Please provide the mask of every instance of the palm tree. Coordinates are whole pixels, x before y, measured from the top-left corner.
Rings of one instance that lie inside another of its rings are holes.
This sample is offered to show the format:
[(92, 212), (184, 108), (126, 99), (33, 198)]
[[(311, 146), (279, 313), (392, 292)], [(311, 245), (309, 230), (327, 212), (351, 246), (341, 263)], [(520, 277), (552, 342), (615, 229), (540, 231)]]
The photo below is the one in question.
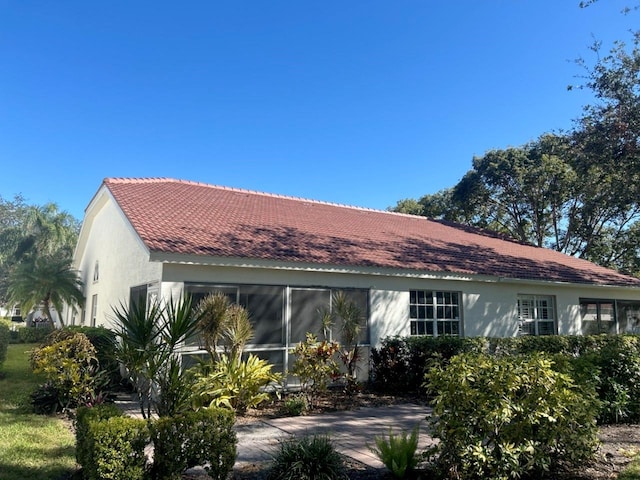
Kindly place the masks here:
[(78, 272), (71, 267), (71, 260), (67, 257), (40, 256), (31, 261), (21, 262), (14, 268), (9, 277), (8, 296), (10, 303), (20, 304), (22, 311), (28, 312), (35, 307), (42, 306), (42, 311), (46, 318), (51, 320), (51, 305), (60, 313), (64, 304), (74, 307), (84, 305), (84, 296), (82, 290), (83, 284), (79, 277)]
[(79, 223), (73, 216), (64, 211), (60, 211), (55, 203), (49, 203), (42, 206), (30, 206), (25, 210), (22, 223), (19, 227), (22, 236), (16, 245), (15, 256), (17, 261), (39, 255), (51, 255), (72, 257), (79, 230)]

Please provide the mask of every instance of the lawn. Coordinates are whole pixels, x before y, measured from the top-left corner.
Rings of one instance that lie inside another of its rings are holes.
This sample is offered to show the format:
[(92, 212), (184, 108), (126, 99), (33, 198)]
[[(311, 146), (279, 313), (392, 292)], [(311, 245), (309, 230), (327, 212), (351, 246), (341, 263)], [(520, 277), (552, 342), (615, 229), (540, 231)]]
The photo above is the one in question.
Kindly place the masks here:
[(75, 455), (75, 440), (68, 423), (63, 418), (30, 414), (29, 395), (43, 380), (31, 372), (28, 359), (29, 351), (36, 345), (13, 344), (8, 347), (7, 359), (0, 372), (0, 480), (59, 480), (68, 476), (76, 470)]
[(640, 454), (637, 454), (627, 468), (622, 472), (618, 478), (620, 480), (640, 480)]

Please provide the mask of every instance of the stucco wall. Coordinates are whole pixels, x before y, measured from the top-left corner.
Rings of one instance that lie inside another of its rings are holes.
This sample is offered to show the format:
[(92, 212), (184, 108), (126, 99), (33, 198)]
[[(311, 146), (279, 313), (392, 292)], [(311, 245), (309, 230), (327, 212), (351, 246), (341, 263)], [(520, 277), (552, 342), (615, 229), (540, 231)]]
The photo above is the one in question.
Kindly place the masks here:
[(518, 332), (517, 309), (517, 298), (519, 294), (534, 295), (552, 295), (555, 300), (556, 322), (559, 334), (579, 334), (581, 330), (579, 298), (593, 298), (627, 300), (640, 300), (640, 289), (580, 286), (490, 280), (476, 281), (462, 278), (455, 279), (405, 278), (399, 276), (361, 275), (346, 273), (332, 273), (222, 267), (168, 264), (163, 271), (163, 293), (179, 294), (183, 282), (258, 284), (309, 287), (313, 286), (366, 288), (370, 290), (370, 336), (372, 347), (387, 336), (400, 335), (409, 335), (409, 291), (416, 289), (452, 291), (462, 292), (462, 327), (465, 336), (515, 336)]
[[(109, 197), (104, 197), (88, 213), (85, 223), (90, 222), (90, 225), (84, 225), (86, 237), (80, 257), (76, 259), (76, 264), (80, 271), (85, 287), (85, 306), (84, 325), (91, 325), (91, 305), (93, 294), (98, 296), (96, 325), (112, 326), (112, 309), (121, 302), (128, 303), (130, 287), (146, 283), (158, 283), (161, 277), (162, 264), (148, 261), (148, 253), (125, 219), (122, 213)], [(99, 280), (94, 282), (93, 278), (96, 261), (99, 267)], [(82, 316), (78, 314), (75, 323), (79, 324)]]

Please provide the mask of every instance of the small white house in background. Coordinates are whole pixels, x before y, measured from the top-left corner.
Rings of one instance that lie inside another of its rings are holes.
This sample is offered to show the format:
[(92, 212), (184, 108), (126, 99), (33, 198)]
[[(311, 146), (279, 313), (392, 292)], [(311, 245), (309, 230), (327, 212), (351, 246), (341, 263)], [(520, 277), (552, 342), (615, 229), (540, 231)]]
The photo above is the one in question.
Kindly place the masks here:
[[(221, 291), (249, 310), (256, 334), (248, 349), (282, 367), (289, 364), (288, 351), (310, 331), (320, 331), (319, 310), (331, 308), (332, 292), (343, 290), (361, 307), (367, 324), (361, 341), (373, 347), (389, 335), (515, 336), (638, 331), (640, 314), (640, 280), (557, 252), (512, 241), (487, 232), (426, 218), (171, 179), (107, 178), (87, 206), (73, 265), (82, 272), (86, 299), (85, 311), (74, 318), (67, 312), (66, 324), (113, 325), (112, 308), (135, 299), (167, 298), (189, 292), (196, 300), (213, 291)], [(196, 344), (184, 346), (185, 354), (202, 353)]]

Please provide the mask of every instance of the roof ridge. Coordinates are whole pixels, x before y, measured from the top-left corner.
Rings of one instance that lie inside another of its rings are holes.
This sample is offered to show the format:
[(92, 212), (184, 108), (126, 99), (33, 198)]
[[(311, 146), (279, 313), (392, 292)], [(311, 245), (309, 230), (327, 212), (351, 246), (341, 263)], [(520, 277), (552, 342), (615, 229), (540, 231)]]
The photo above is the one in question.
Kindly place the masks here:
[(205, 187), (234, 192), (240, 193), (244, 193), (282, 199), (293, 200), (321, 205), (332, 206), (370, 212), (409, 217), (413, 218), (434, 221), (438, 221), (431, 218), (422, 216), (373, 208), (328, 201), (313, 199), (307, 197), (303, 197), (273, 193), (237, 187), (232, 187), (207, 183), (203, 182), (165, 177), (108, 177), (103, 180), (104, 183), (161, 183), (166, 182)]

